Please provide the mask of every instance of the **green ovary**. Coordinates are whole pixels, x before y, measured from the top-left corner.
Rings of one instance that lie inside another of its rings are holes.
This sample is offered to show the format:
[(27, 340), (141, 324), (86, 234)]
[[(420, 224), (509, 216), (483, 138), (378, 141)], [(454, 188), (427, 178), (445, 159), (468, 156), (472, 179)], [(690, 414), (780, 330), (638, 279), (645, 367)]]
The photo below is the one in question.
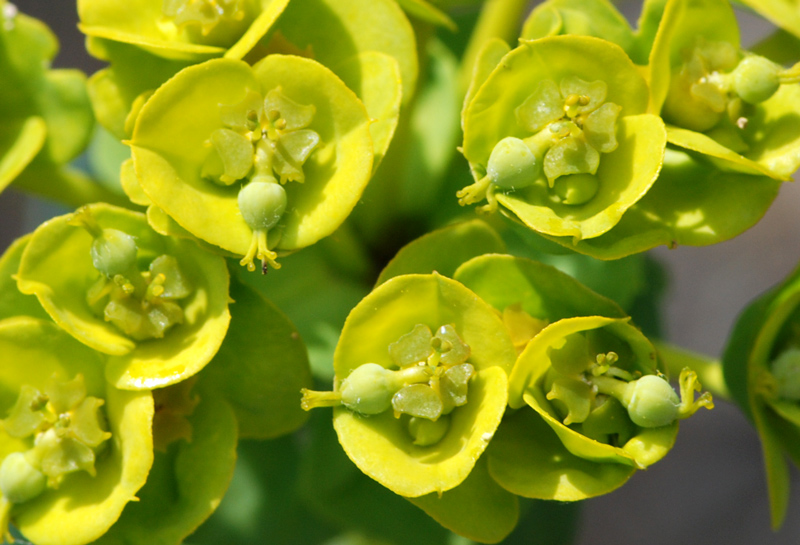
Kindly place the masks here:
[[(486, 199), (488, 204), (479, 210), (486, 212), (496, 211), (497, 203), (494, 195), (496, 191), (511, 191), (537, 184), (547, 184), (555, 201), (576, 206), (589, 202), (597, 192), (600, 181), (595, 177), (602, 153), (609, 153), (617, 149), (616, 126), (621, 107), (611, 102), (606, 102), (607, 86), (603, 81), (588, 82), (572, 76), (563, 79), (558, 86), (553, 80), (543, 80), (515, 111), (517, 124), (531, 135), (524, 138), (508, 137), (499, 141), (492, 150), (487, 164), (486, 177), (456, 193), (461, 205), (471, 204)], [(558, 188), (553, 187), (561, 177), (571, 177), (580, 176)]]
[(464, 343), (451, 325), (441, 326), (434, 334), (426, 325), (419, 324), (387, 349), (397, 369), (389, 369), (375, 363), (367, 363), (355, 368), (341, 383), (337, 391), (331, 392), (303, 391), (302, 407), (306, 410), (324, 406), (341, 406), (363, 415), (377, 415), (392, 409), (396, 418), (402, 418), (415, 445), (430, 446), (439, 442), (446, 434), (449, 427), (449, 414), (468, 402), (469, 381), (475, 373), (474, 367), (466, 361), (470, 355), (469, 346)]
[(101, 274), (87, 292), (87, 304), (95, 313), (113, 324), (126, 335), (138, 341), (163, 337), (168, 329), (183, 322), (184, 314), (179, 302), (191, 294), (192, 290), (176, 259), (168, 255), (161, 255), (151, 261), (146, 271), (140, 271), (137, 262), (138, 249), (132, 236), (118, 230), (101, 228), (85, 207), (76, 212), (71, 221), (73, 225), (85, 228), (94, 238), (91, 248), (92, 264)]
[[(202, 177), (221, 185), (228, 186), (238, 182), (245, 184), (238, 194), (238, 204), (243, 218), (254, 233), (249, 250), (240, 263), (255, 271), (254, 258), (261, 259), (263, 273), (268, 265), (278, 269), (277, 254), (268, 247), (268, 233), (278, 224), (286, 208), (286, 195), (281, 186), (289, 182), (303, 183), (306, 178), (303, 166), (321, 142), (318, 132), (308, 128), (313, 121), (316, 111), (315, 105), (301, 105), (286, 96), (279, 86), (263, 96), (250, 89), (239, 104), (219, 106), (224, 127), (214, 131), (209, 138), (210, 151), (202, 168)], [(280, 239), (274, 236), (269, 242), (273, 247)]]
[(11, 437), (29, 443), (30, 449), (9, 454), (0, 465), (0, 490), (3, 498), (12, 503), (22, 503), (35, 498), (49, 488), (57, 488), (66, 476), (73, 472), (84, 471), (95, 476), (95, 461), (111, 435), (106, 429), (105, 415), (102, 409), (105, 400), (87, 395), (83, 376), (79, 374), (67, 382), (54, 377), (43, 390), (27, 385), (22, 387), (16, 402), (7, 418), (1, 421), (3, 430)]

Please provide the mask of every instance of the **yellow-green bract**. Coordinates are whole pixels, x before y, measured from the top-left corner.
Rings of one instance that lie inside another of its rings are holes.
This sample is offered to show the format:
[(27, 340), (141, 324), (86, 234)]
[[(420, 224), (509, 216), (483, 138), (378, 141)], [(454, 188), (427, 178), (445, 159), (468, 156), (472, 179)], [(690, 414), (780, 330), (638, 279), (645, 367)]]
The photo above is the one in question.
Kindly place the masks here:
[[(131, 141), (136, 177), (150, 200), (196, 237), (242, 257), (248, 254), (255, 233), (242, 216), (237, 198), (241, 183), (223, 187), (203, 177), (203, 168), (212, 150), (212, 133), (225, 127), (223, 109), (242, 104), (250, 95), (263, 97), (276, 90), (290, 100), (312, 110), (311, 120), (307, 127), (318, 135), (319, 142), (302, 165), (305, 181), (285, 185), (287, 200), (286, 209), (279, 223), (269, 231), (269, 250), (292, 251), (305, 247), (332, 233), (345, 219), (357, 202), (371, 175), (373, 151), (367, 112), (360, 100), (330, 71), (315, 61), (294, 56), (270, 55), (251, 68), (244, 62), (225, 59), (213, 60), (183, 70), (155, 93), (141, 110)], [(244, 174), (244, 182), (257, 173)]]
[[(52, 381), (71, 381), (79, 375), (83, 377), (87, 394), (99, 400), (110, 436), (98, 450), (94, 466), (95, 475), (82, 471), (65, 474), (57, 488), (46, 488), (35, 498), (12, 506), (0, 495), (0, 522), (10, 520), (30, 541), (47, 545), (81, 545), (99, 539), (117, 519), (127, 503), (136, 499), (135, 495), (144, 484), (153, 461), (152, 422), (154, 411), (152, 396), (149, 391), (136, 392), (119, 390), (105, 380), (103, 371), (104, 357), (74, 339), (51, 323), (25, 317), (7, 319), (0, 322), (0, 348), (6, 361), (0, 370), (2, 389), (0, 396), (0, 415), (7, 418), (21, 388), (28, 387), (45, 392)], [(32, 438), (13, 438), (8, 431), (0, 427), (0, 461), (15, 452), (24, 452), (32, 447)]]
[[(27, 294), (35, 294), (44, 308), (57, 323), (80, 341), (109, 356), (105, 372), (108, 379), (118, 387), (128, 389), (150, 389), (175, 383), (194, 374), (211, 360), (225, 336), (230, 318), (228, 307), (228, 271), (223, 258), (204, 252), (191, 241), (164, 237), (151, 230), (144, 215), (104, 204), (93, 204), (84, 209), (101, 228), (117, 230), (135, 237), (139, 252), (135, 268), (150, 275), (154, 282), (159, 273), (152, 265), (160, 255), (168, 255), (176, 260), (181, 274), (192, 289), (178, 303), (182, 310), (180, 321), (164, 332), (162, 337), (137, 341), (104, 318), (102, 309), (94, 308), (88, 299), (102, 280), (92, 258), (93, 237), (86, 229), (71, 222), (74, 216), (70, 214), (51, 219), (36, 230), (22, 255), (17, 277), (19, 290)], [(147, 295), (157, 297), (159, 289), (153, 284)], [(106, 279), (110, 286), (115, 283), (115, 279)]]
[(398, 366), (388, 348), (421, 323), (435, 332), (441, 325), (450, 324), (470, 350), (469, 361), (475, 368), (475, 376), (470, 380), (467, 404), (452, 411), (449, 429), (441, 440), (431, 446), (415, 446), (404, 419), (394, 417), (391, 410), (366, 418), (343, 407), (334, 408), (334, 425), (344, 450), (362, 471), (394, 492), (407, 497), (416, 497), (454, 489), (465, 480), (492, 437), (505, 409), (507, 396), (507, 373), (515, 357), (513, 345), (493, 309), (460, 284), (437, 274), (399, 276), (385, 282), (359, 303), (348, 316), (334, 356), (335, 390), (356, 369), (367, 363), (375, 363), (388, 369)]
[[(600, 236), (614, 228), (624, 213), (647, 193), (660, 171), (666, 139), (663, 123), (657, 116), (646, 114), (649, 96), (645, 80), (632, 62), (618, 46), (596, 38), (577, 36), (557, 36), (527, 41), (501, 58), (496, 68), (482, 82), (473, 82), (474, 93), (463, 114), (464, 136), (463, 152), (479, 185), (486, 174), (493, 179), (491, 163), (498, 143), (509, 137), (521, 140), (529, 147), (533, 157), (528, 163), (540, 165), (531, 169), (528, 182), (505, 189), (490, 187), (487, 196), (494, 192), (502, 210), (535, 231), (546, 235), (584, 240)], [(589, 180), (592, 187), (585, 190), (583, 180)], [(560, 184), (568, 184), (560, 191)]]

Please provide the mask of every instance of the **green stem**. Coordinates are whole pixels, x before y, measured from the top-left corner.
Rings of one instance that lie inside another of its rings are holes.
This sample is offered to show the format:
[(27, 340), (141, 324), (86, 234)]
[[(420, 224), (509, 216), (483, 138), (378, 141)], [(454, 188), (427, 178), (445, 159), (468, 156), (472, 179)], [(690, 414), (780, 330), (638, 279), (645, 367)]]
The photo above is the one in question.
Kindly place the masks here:
[(711, 392), (715, 398), (720, 399), (730, 400), (731, 396), (724, 379), (721, 363), (706, 356), (683, 349), (662, 341), (653, 341), (663, 362), (664, 362), (671, 377), (678, 377), (683, 368), (688, 367), (696, 372), (703, 389)]
[(103, 202), (128, 208), (134, 208), (131, 202), (123, 195), (113, 192), (104, 186), (94, 181), (80, 170), (66, 166), (60, 167), (53, 165), (31, 165), (14, 181), (14, 187), (36, 196), (51, 200), (72, 208), (77, 208), (86, 204), (98, 202)]
[(486, 41), (492, 38), (500, 38), (512, 44), (517, 37), (522, 17), (527, 9), (528, 0), (486, 0), (478, 21), (474, 29), (462, 60), (461, 71), (459, 78), (459, 89), (462, 96), (466, 93), (471, 79), (475, 62), (480, 51)]

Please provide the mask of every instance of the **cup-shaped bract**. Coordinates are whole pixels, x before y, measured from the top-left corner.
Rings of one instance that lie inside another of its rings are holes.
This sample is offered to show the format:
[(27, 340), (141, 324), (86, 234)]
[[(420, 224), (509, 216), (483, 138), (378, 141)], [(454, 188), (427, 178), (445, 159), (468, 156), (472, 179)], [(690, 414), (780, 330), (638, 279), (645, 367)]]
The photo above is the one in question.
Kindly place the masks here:
[(110, 355), (106, 364), (106, 378), (122, 389), (149, 389), (166, 386), (190, 377), (204, 367), (213, 357), (224, 339), (230, 319), (228, 308), (228, 270), (223, 258), (203, 251), (192, 240), (163, 237), (149, 228), (145, 215), (104, 204), (92, 204), (72, 214), (48, 220), (35, 231), (22, 255), (16, 282), (21, 292), (35, 295), (55, 322), (84, 344)]
[[(46, 544), (81, 545), (97, 540), (117, 520), (128, 502), (135, 501), (137, 492), (145, 483), (153, 461), (152, 427), (154, 408), (152, 394), (148, 391), (134, 392), (117, 389), (104, 379), (104, 356), (78, 342), (52, 323), (20, 316), (0, 321), (0, 351), (5, 359), (0, 371), (0, 414), (3, 418), (0, 434), (0, 523), (10, 521), (31, 542)], [(35, 476), (45, 475), (43, 485), (34, 490)], [(27, 471), (18, 471), (22, 464)]]
[(136, 175), (142, 188), (152, 202), (193, 235), (243, 258), (243, 263), (252, 266), (254, 256), (275, 266), (276, 251), (292, 251), (308, 246), (336, 230), (356, 204), (371, 175), (373, 152), (368, 115), (361, 101), (331, 71), (315, 61), (295, 56), (270, 55), (252, 67), (241, 61), (219, 59), (186, 68), (159, 89), (140, 111), (131, 142)]
[(646, 113), (649, 98), (647, 86), (638, 69), (619, 46), (597, 38), (581, 36), (555, 36), (525, 42), (504, 56), (475, 93), (463, 114), (464, 137), (463, 152), (470, 163), (476, 183), (458, 192), (463, 205), (488, 199), (487, 211), (501, 205), (501, 210), (539, 233), (581, 240), (597, 237), (612, 229), (626, 211), (647, 193), (660, 171), (666, 140), (664, 126), (659, 117)]
[(509, 379), (509, 404), (513, 409), (529, 405), (549, 424), (567, 450), (576, 456), (595, 462), (621, 464), (642, 469), (660, 460), (672, 448), (678, 428), (676, 415), (668, 424), (644, 427), (633, 423), (638, 406), (636, 401), (617, 394), (614, 389), (624, 385), (630, 385), (652, 375), (663, 381), (658, 375), (656, 351), (646, 337), (625, 318), (608, 318), (600, 316), (584, 316), (560, 320), (548, 326), (532, 339), (520, 356)]
[(796, 465), (800, 465), (800, 406), (797, 394), (800, 365), (798, 357), (800, 314), (800, 271), (795, 270), (785, 281), (755, 300), (739, 315), (723, 355), (723, 369), (726, 383), (735, 401), (752, 421), (759, 435), (763, 452), (773, 525), (777, 529), (782, 524), (787, 512), (789, 497), (789, 471), (786, 456)]
[(50, 64), (58, 49), (57, 39), (42, 22), (18, 12), (16, 5), (1, 0), (0, 5), (0, 71), (3, 75), (3, 84), (0, 90), (0, 103), (4, 104), (0, 112), (0, 191), (15, 179), (35, 157), (38, 163), (62, 164), (75, 158), (88, 143), (93, 126), (93, 118), (86, 89), (86, 78), (80, 71), (69, 69), (50, 70)]
[(706, 155), (720, 168), (732, 171), (766, 175), (782, 180), (788, 179), (800, 165), (800, 131), (797, 119), (796, 105), (800, 102), (800, 68), (787, 69), (765, 58), (743, 51), (740, 46), (739, 30), (732, 7), (727, 0), (705, 0), (701, 2), (672, 0), (667, 3), (650, 56), (651, 112), (660, 113), (668, 124), (668, 141), (677, 146)]
[[(334, 408), (334, 425), (345, 452), (364, 473), (396, 493), (410, 498), (453, 489), (465, 480), (489, 442), (505, 410), (507, 399), (507, 374), (515, 358), (514, 348), (499, 318), (493, 309), (460, 284), (435, 273), (431, 275), (406, 275), (393, 278), (380, 285), (357, 305), (347, 319), (334, 355), (335, 393), (344, 396), (349, 377), (362, 373), (368, 363), (373, 374), (383, 368), (382, 374), (428, 374), (411, 385), (395, 389), (388, 409), (366, 417), (345, 405)], [(443, 436), (424, 442), (409, 423), (409, 416), (428, 420), (424, 428), (440, 419), (449, 419)], [(440, 416), (425, 411), (436, 403), (435, 390), (446, 407)], [(448, 395), (459, 390), (466, 396), (448, 409)], [(472, 370), (459, 378), (453, 375), (468, 368)]]
[[(635, 468), (624, 464), (609, 464), (586, 459), (572, 453), (548, 424), (534, 411), (520, 410), (506, 415), (486, 453), (489, 471), (495, 481), (512, 493), (525, 497), (563, 501), (575, 501), (609, 492), (619, 487), (635, 472)], [(519, 353), (549, 324), (578, 316), (605, 316), (622, 320), (626, 315), (614, 302), (593, 292), (566, 274), (552, 267), (528, 259), (496, 254), (480, 256), (466, 262), (456, 270), (454, 278), (472, 290), (502, 314)]]

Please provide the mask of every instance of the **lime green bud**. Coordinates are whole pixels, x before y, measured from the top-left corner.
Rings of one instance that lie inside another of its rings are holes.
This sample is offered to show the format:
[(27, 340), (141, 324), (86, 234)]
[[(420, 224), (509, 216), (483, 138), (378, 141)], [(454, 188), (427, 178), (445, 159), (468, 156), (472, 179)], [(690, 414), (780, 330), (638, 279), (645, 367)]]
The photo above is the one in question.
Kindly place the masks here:
[(257, 176), (238, 193), (238, 206), (246, 223), (254, 230), (260, 230), (267, 231), (276, 225), (280, 220), (285, 210), (287, 203), (286, 193), (281, 185), (272, 181), (266, 181), (271, 178), (265, 176)]
[(0, 466), (0, 491), (3, 497), (12, 503), (23, 503), (36, 497), (44, 491), (47, 481), (46, 476), (29, 462), (24, 453), (20, 452), (13, 452), (6, 457)]
[(600, 185), (597, 176), (591, 174), (583, 173), (569, 175), (558, 178), (555, 182), (554, 188), (555, 192), (564, 204), (573, 205), (582, 205), (592, 200), (597, 193)]
[(681, 403), (677, 394), (666, 380), (656, 375), (645, 375), (637, 380), (627, 384), (621, 400), (634, 424), (646, 428), (653, 428), (668, 425), (678, 419)]
[(751, 104), (757, 104), (765, 101), (774, 95), (781, 83), (780, 77), (781, 67), (765, 58), (757, 55), (749, 55), (742, 60), (731, 74), (733, 88), (742, 100)]
[(361, 414), (368, 415), (380, 414), (390, 408), (392, 404), (392, 398), (401, 386), (395, 378), (395, 372), (374, 363), (367, 363), (356, 368), (342, 383), (341, 390), (341, 403), (346, 407)]
[(445, 435), (449, 428), (450, 421), (449, 417), (445, 415), (434, 421), (424, 418), (412, 417), (409, 421), (408, 427), (409, 433), (413, 439), (413, 443), (418, 446), (430, 446), (439, 442)]
[(487, 173), (492, 183), (504, 189), (512, 189), (526, 187), (532, 185), (542, 173), (541, 160), (537, 159), (523, 140), (513, 137), (506, 137), (499, 141), (493, 149), (487, 164)]

